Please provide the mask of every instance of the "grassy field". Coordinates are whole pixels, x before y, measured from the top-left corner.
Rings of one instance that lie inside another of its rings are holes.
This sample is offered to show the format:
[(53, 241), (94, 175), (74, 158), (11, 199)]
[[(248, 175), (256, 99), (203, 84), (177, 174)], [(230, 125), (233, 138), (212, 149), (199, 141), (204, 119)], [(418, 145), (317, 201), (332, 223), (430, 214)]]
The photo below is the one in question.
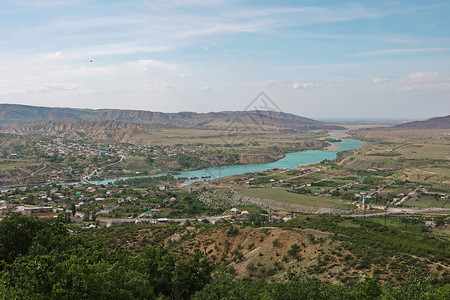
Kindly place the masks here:
[(445, 184), (450, 185), (450, 168), (446, 167), (430, 167), (426, 168), (413, 168), (401, 170), (402, 176), (406, 179), (413, 181), (420, 181), (424, 182)]
[(450, 175), (449, 171), (450, 161), (449, 157), (450, 149), (450, 137), (447, 130), (403, 130), (381, 129), (374, 129), (372, 130), (357, 130), (350, 133), (354, 138), (361, 139), (366, 141), (366, 146), (350, 158), (348, 157), (341, 161), (341, 165), (351, 169), (362, 170), (374, 169), (391, 170), (395, 171), (392, 177), (394, 179), (445, 184), (450, 184)]
[(355, 206), (347, 204), (343, 201), (339, 200), (339, 198), (335, 197), (311, 196), (292, 193), (282, 189), (262, 188), (252, 188), (241, 193), (245, 196), (268, 199), (280, 202), (284, 202), (297, 204), (314, 207), (330, 208), (339, 209), (347, 209), (352, 208)]
[(278, 143), (293, 143), (316, 139), (319, 135), (313, 132), (309, 132), (292, 134), (284, 133), (250, 130), (234, 132), (228, 132), (225, 130), (203, 130), (193, 129), (174, 128), (157, 131), (149, 132), (141, 132), (135, 133), (134, 140), (139, 140), (142, 144), (155, 145), (178, 145), (201, 144), (205, 144), (219, 146), (226, 144), (247, 144), (251, 142), (257, 142), (259, 148), (263, 149), (268, 145), (274, 146)]
[(122, 167), (127, 170), (134, 171), (143, 171), (151, 169), (145, 158), (141, 157), (130, 157), (125, 159), (123, 163), (118, 164), (118, 166)]
[(396, 153), (397, 152), (407, 159), (446, 159), (446, 158), (450, 152), (450, 145), (440, 144), (425, 144), (423, 145), (407, 145), (396, 149)]
[(15, 168), (17, 166), (10, 164), (4, 164), (0, 163), (0, 170), (10, 170)]
[(426, 208), (433, 207), (443, 207), (446, 201), (447, 200), (440, 200), (442, 199), (437, 200), (433, 197), (422, 197), (417, 201), (415, 201), (409, 200), (404, 203), (403, 202), (403, 206), (414, 207)]
[(446, 135), (449, 131), (447, 129), (429, 130), (411, 130), (373, 129), (371, 130), (359, 130), (350, 132), (349, 134), (357, 138), (362, 138), (366, 140), (389, 142), (396, 143), (419, 144), (423, 145), (430, 144), (450, 144), (450, 136)]
[(0, 163), (0, 170), (10, 170), (16, 168), (27, 168), (35, 166), (40, 164), (34, 163), (29, 163), (25, 161), (17, 160), (1, 160)]

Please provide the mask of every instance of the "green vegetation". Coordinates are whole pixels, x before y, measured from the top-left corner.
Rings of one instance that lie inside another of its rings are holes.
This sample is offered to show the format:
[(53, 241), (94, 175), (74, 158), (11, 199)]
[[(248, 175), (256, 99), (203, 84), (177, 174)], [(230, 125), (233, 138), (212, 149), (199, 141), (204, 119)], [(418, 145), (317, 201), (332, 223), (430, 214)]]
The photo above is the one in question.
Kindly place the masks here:
[[(368, 277), (352, 285), (333, 285), (288, 269), (284, 282), (270, 282), (262, 280), (249, 282), (237, 280), (223, 273), (220, 265), (215, 266), (205, 257), (198, 250), (186, 260), (180, 260), (165, 246), (146, 246), (136, 253), (120, 247), (108, 251), (100, 241), (98, 235), (86, 240), (83, 235), (69, 234), (63, 219), (42, 220), (20, 216), (13, 216), (0, 221), (0, 299), (216, 299), (409, 299), (447, 299), (450, 295), (450, 285), (445, 282), (432, 280), (417, 268), (412, 268), (404, 283), (395, 286), (388, 282), (381, 283), (375, 278)], [(297, 227), (307, 223), (311, 226), (337, 232), (351, 234), (356, 243), (370, 240), (369, 247), (389, 246), (385, 251), (390, 254), (392, 251), (413, 252), (448, 262), (448, 251), (434, 239), (423, 240), (422, 245), (400, 232), (381, 229), (372, 222), (349, 221), (357, 226), (341, 226), (347, 219), (328, 217), (305, 217), (286, 223), (287, 227)], [(298, 260), (302, 259), (300, 253), (302, 246), (293, 243), (288, 254)], [(246, 266), (249, 271), (256, 270), (259, 265), (250, 263)], [(391, 238), (394, 233), (400, 236), (401, 243), (395, 243)], [(239, 229), (232, 226), (230, 230), (230, 236), (236, 235)], [(402, 248), (402, 241), (410, 239), (410, 247)], [(216, 266), (220, 270), (216, 277), (211, 276)], [(370, 228), (374, 233), (374, 237), (369, 239), (367, 232)], [(350, 237), (338, 235), (338, 239), (349, 241)], [(113, 235), (117, 228), (113, 228), (104, 234)], [(387, 238), (377, 242), (384, 234)], [(426, 253), (422, 253), (420, 249), (426, 249)], [(374, 255), (371, 260), (379, 257)], [(231, 274), (233, 269), (229, 267)]]
[(417, 256), (424, 257), (431, 261), (438, 261), (448, 264), (450, 261), (450, 248), (447, 241), (437, 238), (426, 233), (401, 231), (392, 227), (385, 226), (373, 221), (354, 218), (353, 219), (330, 215), (322, 215), (320, 216), (312, 216), (300, 217), (290, 221), (276, 225), (285, 228), (312, 228), (328, 232), (335, 233), (334, 239), (344, 242), (344, 248), (356, 254), (355, 260), (355, 264), (359, 264), (363, 268), (368, 268), (372, 265), (380, 265), (385, 266), (391, 262), (391, 268), (396, 266), (390, 260), (392, 256), (406, 254), (407, 256), (400, 259), (415, 259), (411, 256)]
[(114, 184), (120, 187), (127, 186), (138, 188), (154, 188), (156, 187), (162, 183), (170, 181), (173, 181), (174, 179), (173, 175), (167, 175), (152, 176), (146, 177), (141, 177), (125, 179), (120, 179), (114, 182)]
[(122, 248), (112, 251), (85, 242), (77, 236), (69, 235), (61, 220), (43, 221), (26, 217), (11, 217), (0, 222), (0, 279), (0, 299), (152, 299), (157, 298), (187, 299), (194, 293), (202, 289), (204, 285), (211, 281), (212, 264), (198, 252), (186, 261), (176, 262), (175, 256), (162, 246), (148, 247), (138, 255)]
[(354, 286), (342, 286), (329, 284), (314, 278), (301, 276), (290, 274), (289, 281), (282, 283), (278, 282), (274, 283), (268, 283), (263, 281), (255, 282), (249, 282), (234, 280), (230, 275), (221, 275), (211, 283), (205, 286), (203, 290), (196, 293), (193, 298), (197, 300), (216, 299), (278, 299), (282, 300), (289, 299), (322, 299), (326, 300), (333, 299), (339, 300), (344, 299), (365, 299), (369, 300), (378, 299), (397, 299), (401, 300), (422, 299), (447, 299), (450, 295), (450, 286), (446, 285), (438, 288), (434, 287), (430, 279), (425, 277), (416, 269), (409, 273), (407, 281), (402, 285), (395, 287), (389, 284), (380, 284), (376, 279), (368, 277), (364, 280), (359, 282)]
[(261, 198), (273, 200), (279, 202), (283, 202), (296, 204), (314, 207), (319, 207), (341, 209), (348, 209), (349, 205), (344, 203), (337, 198), (332, 197), (314, 196), (303, 195), (289, 192), (285, 190), (268, 188), (253, 188), (241, 193), (246, 196)]

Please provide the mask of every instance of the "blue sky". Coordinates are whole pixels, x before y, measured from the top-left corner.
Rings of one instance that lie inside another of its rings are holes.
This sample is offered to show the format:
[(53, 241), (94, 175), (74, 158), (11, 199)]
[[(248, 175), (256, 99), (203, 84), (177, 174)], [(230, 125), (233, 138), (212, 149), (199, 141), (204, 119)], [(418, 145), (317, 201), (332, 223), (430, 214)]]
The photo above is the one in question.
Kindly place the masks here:
[(450, 114), (450, 3), (446, 1), (249, 1), (205, 0), (128, 1), (50, 0), (0, 0), (0, 102), (47, 106), (139, 109), (165, 112), (242, 110), (262, 91), (269, 95), (282, 111), (319, 119), (361, 118), (372, 119), (417, 119)]

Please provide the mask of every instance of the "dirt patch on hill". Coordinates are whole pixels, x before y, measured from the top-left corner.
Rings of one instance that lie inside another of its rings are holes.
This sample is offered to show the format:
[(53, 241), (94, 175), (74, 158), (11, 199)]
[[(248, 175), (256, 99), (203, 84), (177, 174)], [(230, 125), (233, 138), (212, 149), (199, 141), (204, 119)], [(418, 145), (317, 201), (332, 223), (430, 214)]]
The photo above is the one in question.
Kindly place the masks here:
[(297, 274), (305, 273), (336, 283), (342, 283), (361, 279), (367, 274), (373, 274), (373, 269), (357, 269), (351, 266), (352, 254), (343, 248), (340, 242), (331, 239), (332, 234), (311, 229), (252, 228), (248, 227), (243, 228), (235, 226), (228, 228), (214, 228), (191, 239), (180, 243), (173, 252), (187, 260), (196, 250), (200, 250), (214, 262), (223, 264), (227, 266), (227, 271), (237, 278), (244, 279), (272, 278), (276, 280), (286, 280), (286, 273)]

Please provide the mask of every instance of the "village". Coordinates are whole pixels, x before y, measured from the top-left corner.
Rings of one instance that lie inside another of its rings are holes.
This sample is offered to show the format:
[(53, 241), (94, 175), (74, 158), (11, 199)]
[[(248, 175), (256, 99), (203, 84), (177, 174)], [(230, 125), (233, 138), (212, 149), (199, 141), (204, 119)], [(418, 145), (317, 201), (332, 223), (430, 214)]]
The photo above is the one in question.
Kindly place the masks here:
[[(213, 153), (215, 150), (202, 144), (183, 145), (164, 145), (146, 146), (123, 143), (115, 143), (95, 142), (90, 139), (80, 139), (74, 140), (58, 138), (51, 139), (43, 136), (41, 137), (33, 137), (31, 141), (29, 137), (23, 137), (23, 144), (6, 147), (0, 147), (0, 153), (3, 157), (0, 162), (4, 170), (14, 173), (16, 181), (24, 182), (24, 185), (33, 185), (68, 183), (72, 183), (102, 179), (106, 177), (118, 177), (132, 174), (136, 176), (155, 174), (168, 171), (173, 172), (192, 167), (189, 163), (192, 157), (197, 157)], [(0, 183), (0, 187), (14, 187), (14, 184)], [(15, 185), (20, 187), (20, 183)]]
[[(211, 222), (226, 219), (232, 222), (241, 222), (246, 220), (250, 214), (260, 216), (270, 222), (281, 222), (290, 220), (299, 213), (308, 212), (307, 206), (329, 206), (335, 213), (347, 215), (390, 213), (418, 213), (431, 210), (445, 210), (449, 199), (447, 194), (430, 191), (426, 188), (407, 182), (401, 183), (389, 181), (371, 182), (371, 178), (342, 177), (330, 176), (331, 168), (320, 164), (294, 170), (284, 169), (273, 169), (263, 172), (233, 176), (212, 181), (204, 180), (186, 187), (180, 186), (180, 179), (164, 178), (159, 181), (151, 178), (151, 187), (139, 188), (128, 185), (126, 180), (118, 184), (100, 185), (75, 183), (71, 184), (57, 184), (5, 190), (0, 191), (0, 213), (3, 217), (12, 214), (30, 215), (41, 218), (51, 218), (63, 216), (79, 227), (88, 228), (127, 222), (156, 224), (163, 222), (177, 222), (183, 224), (186, 220)], [(230, 201), (237, 195), (255, 200), (251, 204)], [(300, 208), (286, 208), (281, 205), (292, 201), (305, 206)], [(229, 199), (221, 202), (210, 195), (225, 193)], [(269, 198), (281, 206), (264, 207), (263, 202)], [(277, 196), (283, 193), (292, 199), (281, 196), (272, 197), (271, 191), (275, 191)]]

